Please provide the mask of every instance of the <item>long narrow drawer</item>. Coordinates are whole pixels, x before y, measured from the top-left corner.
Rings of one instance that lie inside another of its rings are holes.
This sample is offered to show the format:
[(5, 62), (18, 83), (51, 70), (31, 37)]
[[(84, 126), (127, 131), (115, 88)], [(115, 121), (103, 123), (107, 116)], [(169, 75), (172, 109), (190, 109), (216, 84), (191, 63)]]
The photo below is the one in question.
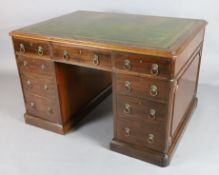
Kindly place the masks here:
[(29, 54), (36, 56), (45, 57), (50, 57), (51, 52), (50, 51), (49, 43), (44, 41), (36, 40), (31, 40), (13, 39), (14, 46), (15, 52), (16, 54), (20, 54), (24, 55)]
[(117, 120), (116, 130), (117, 134), (117, 138), (122, 141), (132, 144), (144, 147), (150, 148), (150, 149), (163, 152), (165, 149), (165, 134), (164, 125), (156, 126), (146, 124), (148, 123), (143, 122), (139, 122), (131, 120), (121, 118)]
[(154, 79), (151, 78), (134, 76), (122, 74), (117, 74), (116, 77), (116, 92), (119, 94), (130, 96), (152, 100), (156, 100), (158, 101), (165, 102), (168, 100), (170, 91), (171, 91), (171, 87), (169, 83), (166, 81), (161, 81)]
[(57, 122), (59, 116), (59, 112), (58, 109), (59, 109), (57, 105), (56, 100), (49, 100), (46, 98), (41, 97), (37, 96), (27, 93), (23, 95), (25, 96), (25, 102), (27, 113), (31, 114), (32, 115), (43, 119), (49, 121), (53, 122)]
[(111, 62), (111, 57), (110, 53), (102, 52), (99, 50), (97, 51), (88, 49), (72, 47), (71, 45), (71, 47), (67, 45), (62, 45), (53, 43), (52, 46), (52, 51), (53, 53), (52, 58), (56, 60), (67, 62), (75, 64), (81, 64), (85, 65), (89, 67), (95, 67), (96, 69), (100, 68), (104, 69), (108, 69), (111, 70), (112, 67)]
[(141, 122), (145, 122), (145, 123), (154, 125), (159, 124), (165, 124), (167, 121), (167, 105), (165, 104), (153, 102), (147, 100), (143, 100), (138, 98), (130, 97), (122, 95), (117, 95), (117, 104), (116, 109), (117, 107), (117, 113), (120, 117), (135, 121)]
[(22, 73), (27, 74), (34, 73), (39, 75), (48, 76), (54, 75), (54, 64), (53, 62), (48, 60), (31, 57), (22, 56), (18, 56), (17, 58), (17, 62), (18, 68), (21, 74)]
[(24, 91), (24, 93), (31, 93), (39, 96), (46, 97), (51, 99), (55, 99), (56, 97), (56, 87), (54, 78), (52, 77), (39, 76), (36, 74), (23, 74), (21, 73), (20, 75), (23, 89)]
[(113, 58), (114, 60), (114, 65), (117, 71), (123, 71), (131, 73), (137, 73), (146, 74), (152, 76), (158, 76), (162, 77), (169, 78), (171, 77), (173, 73), (172, 68), (172, 64), (170, 61), (170, 60), (158, 57), (146, 55), (134, 54), (118, 53), (116, 54), (115, 54)]

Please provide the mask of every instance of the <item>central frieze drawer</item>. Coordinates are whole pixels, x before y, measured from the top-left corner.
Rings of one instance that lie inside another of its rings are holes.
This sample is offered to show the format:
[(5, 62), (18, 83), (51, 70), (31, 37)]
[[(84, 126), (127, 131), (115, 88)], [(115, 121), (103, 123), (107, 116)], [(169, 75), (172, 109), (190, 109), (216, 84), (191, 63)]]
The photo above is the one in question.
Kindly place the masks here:
[(90, 67), (100, 68), (107, 69), (111, 69), (112, 66), (111, 61), (111, 57), (110, 53), (98, 50), (98, 51), (87, 49), (81, 48), (71, 47), (64, 45), (58, 45), (53, 43), (52, 46), (53, 53), (52, 58), (56, 60), (63, 61), (75, 64), (81, 64), (86, 65)]

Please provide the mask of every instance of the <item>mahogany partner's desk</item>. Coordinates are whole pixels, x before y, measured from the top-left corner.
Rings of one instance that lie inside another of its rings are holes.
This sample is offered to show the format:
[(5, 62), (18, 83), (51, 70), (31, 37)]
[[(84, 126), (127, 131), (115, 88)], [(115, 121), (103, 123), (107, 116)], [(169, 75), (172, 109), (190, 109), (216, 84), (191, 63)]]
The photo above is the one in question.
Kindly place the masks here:
[(176, 144), (197, 102), (196, 94), (202, 47), (206, 22), (202, 20), (183, 19), (106, 13), (86, 12), (80, 11), (21, 29), (11, 32), (22, 88), (26, 107), (25, 122), (52, 131), (63, 134), (73, 127), (80, 120), (97, 104), (113, 91), (114, 137), (111, 143), (111, 149), (118, 152), (163, 166), (168, 164)]

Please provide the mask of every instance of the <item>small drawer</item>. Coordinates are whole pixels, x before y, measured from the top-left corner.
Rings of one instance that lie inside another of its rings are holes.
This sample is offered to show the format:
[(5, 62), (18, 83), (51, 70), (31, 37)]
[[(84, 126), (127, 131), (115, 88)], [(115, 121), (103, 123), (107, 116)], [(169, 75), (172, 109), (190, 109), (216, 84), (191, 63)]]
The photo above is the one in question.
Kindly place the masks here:
[(26, 57), (27, 56), (18, 56), (17, 58), (17, 62), (18, 68), (21, 74), (22, 73), (28, 74), (30, 73), (34, 73), (40, 75), (49, 76), (54, 75), (54, 63), (51, 61), (43, 59)]
[(161, 58), (152, 56), (139, 55), (133, 54), (117, 54), (113, 57), (114, 61), (114, 65), (117, 71), (126, 71), (132, 73), (134, 72), (137, 73), (147, 74), (153, 76), (159, 76), (167, 78), (170, 78), (172, 73), (171, 68), (172, 68), (171, 63), (168, 59)]
[(51, 100), (46, 100), (48, 99), (44, 98), (27, 93), (25, 95), (25, 102), (27, 113), (28, 113), (39, 118), (41, 118), (45, 120), (53, 122), (57, 122), (59, 116), (58, 107), (55, 101)]
[(161, 102), (167, 102), (168, 98), (169, 100), (169, 96), (171, 89), (171, 84), (166, 81), (163, 81), (145, 77), (132, 76), (123, 74), (117, 74), (116, 77), (116, 92), (119, 94), (131, 96), (139, 98), (143, 98), (151, 100), (153, 100)]
[(49, 44), (47, 42), (34, 40), (26, 40), (18, 39), (14, 39), (14, 47), (16, 54), (32, 54), (37, 56), (46, 57), (50, 57), (50, 53)]
[(39, 76), (35, 74), (20, 74), (21, 78), (22, 86), (25, 94), (26, 93), (31, 93), (39, 96), (46, 97), (47, 97), (51, 99), (55, 99), (56, 97), (56, 90), (55, 88), (56, 86), (53, 78), (49, 78), (41, 76)]
[(54, 44), (52, 44), (53, 54), (53, 59), (68, 62), (70, 62), (74, 64), (81, 64), (89, 66), (87, 67), (91, 67), (106, 69), (111, 69), (112, 65), (111, 64), (111, 56), (109, 53), (98, 51), (91, 50), (87, 49), (77, 48), (73, 47)]
[(144, 122), (138, 122), (130, 120), (124, 119), (118, 119), (117, 122), (116, 130), (117, 134), (117, 138), (122, 141), (132, 144), (140, 146), (149, 148), (157, 151), (161, 151), (163, 152), (165, 148), (165, 131), (163, 126), (162, 125), (158, 127), (154, 127)]
[(134, 121), (145, 122), (152, 124), (165, 124), (167, 120), (167, 105), (165, 104), (153, 102), (146, 100), (142, 100), (142, 99), (125, 96), (121, 95), (117, 95), (117, 106), (116, 104), (117, 112), (118, 116), (129, 119)]

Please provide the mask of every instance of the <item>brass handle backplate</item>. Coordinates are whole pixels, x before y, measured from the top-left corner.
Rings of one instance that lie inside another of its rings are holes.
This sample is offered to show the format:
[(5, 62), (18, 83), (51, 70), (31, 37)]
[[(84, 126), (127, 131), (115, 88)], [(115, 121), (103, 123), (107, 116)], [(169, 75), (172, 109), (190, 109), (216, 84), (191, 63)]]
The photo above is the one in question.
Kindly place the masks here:
[(123, 110), (124, 113), (129, 114), (132, 112), (132, 109), (130, 105), (126, 103)]
[(131, 135), (130, 134), (130, 129), (128, 128), (124, 128), (125, 134), (127, 136)]
[(47, 112), (48, 114), (52, 114), (53, 111), (51, 107), (48, 107)]
[(27, 80), (27, 87), (28, 85), (31, 89), (32, 86), (32, 84), (31, 80)]
[(21, 53), (25, 53), (25, 48), (24, 44), (20, 43), (20, 51)]
[(23, 65), (26, 67), (28, 64), (29, 63), (25, 60), (23, 61)]
[(124, 83), (125, 89), (129, 92), (131, 92), (132, 88), (131, 86), (131, 82), (129, 81), (125, 81)]
[(66, 61), (67, 60), (70, 58), (70, 55), (67, 50), (64, 50), (63, 57)]
[(42, 64), (41, 67), (42, 70), (45, 70), (46, 69), (46, 65), (44, 64)]
[(48, 90), (48, 85), (46, 83), (44, 86), (44, 90), (48, 91), (46, 90)]
[(39, 56), (43, 56), (43, 47), (42, 46), (38, 46), (37, 52)]
[(147, 141), (149, 144), (153, 144), (155, 139), (155, 136), (152, 134), (148, 134)]
[(99, 65), (100, 63), (99, 56), (95, 54), (93, 57), (93, 61), (92, 61), (94, 65)]
[(158, 64), (152, 64), (151, 70), (151, 74), (154, 75), (158, 75), (159, 71), (158, 66)]
[(156, 117), (156, 110), (154, 109), (150, 109), (149, 112), (148, 117), (149, 119), (153, 119), (153, 121)]
[(158, 94), (158, 89), (156, 85), (151, 85), (150, 90), (150, 95), (153, 96), (157, 96)]
[(124, 60), (123, 68), (127, 70), (131, 70), (132, 66), (130, 61), (128, 60)]
[(31, 109), (32, 108), (36, 107), (35, 106), (35, 103), (34, 102), (30, 102)]

